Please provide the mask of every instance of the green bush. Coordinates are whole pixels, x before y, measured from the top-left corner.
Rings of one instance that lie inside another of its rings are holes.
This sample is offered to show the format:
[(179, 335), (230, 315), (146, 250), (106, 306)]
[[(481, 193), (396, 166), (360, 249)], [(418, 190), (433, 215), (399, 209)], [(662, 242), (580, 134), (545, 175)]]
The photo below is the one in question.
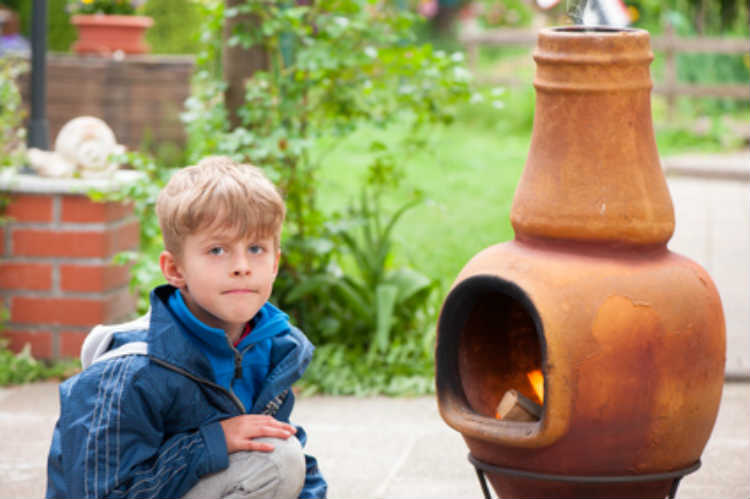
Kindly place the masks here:
[(10, 57), (1, 57), (0, 62), (0, 169), (20, 166), (25, 158), (25, 129), (23, 121), (25, 117), (22, 107), (21, 95), (16, 82), (19, 75), (28, 70), (28, 64), (23, 60)]
[(158, 54), (196, 54), (200, 49), (201, 9), (198, 0), (148, 0), (143, 7), (143, 15), (149, 16), (154, 19), (154, 25), (146, 32), (146, 38), (151, 47), (151, 52)]
[[(67, 9), (68, 0), (47, 0), (47, 50), (55, 52), (67, 52), (77, 37), (76, 31), (70, 22), (70, 15)], [(23, 35), (30, 39), (31, 32), (32, 10), (32, 0), (18, 0), (15, 8), (19, 14), (21, 24), (21, 28)]]
[[(223, 13), (223, 2), (202, 2), (203, 50), (199, 55), (194, 95), (187, 102), (184, 118), (189, 134), (189, 163), (207, 155), (222, 154), (263, 167), (284, 194), (289, 212), (282, 239), (282, 263), (272, 297), (320, 348), (305, 383), (308, 390), (341, 393), (423, 393), (432, 389), (432, 357), (435, 311), (434, 282), (402, 262), (393, 243), (393, 231), (402, 215), (419, 203), (419, 197), (400, 201), (394, 210), (379, 207), (383, 197), (399, 188), (406, 162), (427, 145), (426, 137), (436, 124), (451, 123), (471, 94), (463, 57), (414, 43), (413, 30), (415, 17), (388, 4), (375, 5), (363, 0), (323, 0), (311, 6), (285, 6), (250, 0), (233, 10)], [(366, 153), (368, 176), (358, 188), (362, 197), (334, 215), (320, 211), (318, 173), (334, 148), (362, 127), (389, 130), (396, 125), (405, 132), (389, 141), (369, 140)], [(217, 78), (221, 57), (218, 43), (224, 20), (240, 14), (256, 15), (261, 22), (260, 29), (239, 28), (230, 43), (264, 46), (271, 62), (267, 71), (258, 71), (247, 84), (245, 104), (238, 110), (242, 125), (230, 129), (223, 101), (224, 82)], [(161, 278), (156, 262), (161, 245), (153, 212), (155, 195), (170, 173), (143, 156), (129, 155), (129, 161), (146, 173), (144, 179), (114, 196), (134, 201), (142, 224), (140, 253), (121, 257), (135, 259), (132, 284), (143, 294)]]
[(30, 345), (26, 344), (18, 354), (8, 350), (4, 342), (0, 340), (0, 386), (14, 385), (51, 379), (65, 379), (76, 373), (80, 368), (80, 363), (77, 359), (54, 362), (41, 361), (34, 358), (31, 353)]

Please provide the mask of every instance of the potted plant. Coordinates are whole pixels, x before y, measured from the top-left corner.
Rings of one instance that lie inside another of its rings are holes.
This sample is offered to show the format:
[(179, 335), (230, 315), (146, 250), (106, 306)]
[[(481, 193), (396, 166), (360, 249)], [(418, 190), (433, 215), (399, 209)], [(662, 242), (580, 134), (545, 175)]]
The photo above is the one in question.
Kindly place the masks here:
[(149, 47), (144, 38), (145, 31), (154, 23), (150, 17), (137, 15), (143, 1), (125, 0), (70, 0), (69, 9), (72, 16), (71, 21), (78, 31), (78, 38), (72, 47), (75, 52), (81, 54), (110, 54), (119, 51), (129, 54), (141, 54), (149, 51)]

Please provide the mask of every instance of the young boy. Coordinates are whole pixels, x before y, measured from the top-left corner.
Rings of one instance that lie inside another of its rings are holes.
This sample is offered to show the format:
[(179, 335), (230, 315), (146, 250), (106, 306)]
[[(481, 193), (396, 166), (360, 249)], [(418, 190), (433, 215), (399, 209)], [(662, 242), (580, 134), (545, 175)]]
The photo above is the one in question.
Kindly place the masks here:
[(61, 414), (57, 423), (48, 460), (48, 497), (110, 497), (267, 498), (325, 497), (327, 486), (313, 458), (301, 452), (307, 437), (302, 429), (288, 424), (295, 397), (289, 388), (303, 373), (312, 356), (313, 346), (300, 331), (289, 324), (287, 316), (268, 302), (280, 259), (279, 239), (286, 208), (279, 194), (259, 169), (214, 156), (176, 173), (159, 195), (156, 209), (166, 248), (158, 261), (168, 284), (152, 290), (149, 314), (128, 324), (95, 327), (82, 346), (83, 372), (60, 385)]

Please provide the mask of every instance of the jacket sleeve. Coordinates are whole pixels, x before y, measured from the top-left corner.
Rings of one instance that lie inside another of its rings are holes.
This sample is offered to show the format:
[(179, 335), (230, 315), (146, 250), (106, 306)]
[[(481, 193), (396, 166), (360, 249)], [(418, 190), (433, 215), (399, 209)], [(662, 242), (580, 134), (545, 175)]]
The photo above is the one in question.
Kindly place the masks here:
[(101, 372), (86, 377), (88, 386), (82, 386), (67, 397), (67, 408), (63, 407), (61, 431), (63, 465), (68, 497), (133, 497), (181, 497), (205, 475), (228, 467), (228, 456), (223, 432), (218, 421), (203, 426), (167, 435), (164, 430), (166, 414), (173, 398), (163, 384), (151, 383), (149, 376), (131, 376), (128, 371), (134, 356), (114, 359), (102, 363)]
[[(327, 498), (327, 483), (318, 469), (317, 460), (311, 456), (305, 453), (306, 475), (304, 485), (299, 497), (300, 499), (313, 498)], [(299, 426), (295, 426), (297, 430), (296, 436), (304, 448), (307, 438), (305, 430)]]

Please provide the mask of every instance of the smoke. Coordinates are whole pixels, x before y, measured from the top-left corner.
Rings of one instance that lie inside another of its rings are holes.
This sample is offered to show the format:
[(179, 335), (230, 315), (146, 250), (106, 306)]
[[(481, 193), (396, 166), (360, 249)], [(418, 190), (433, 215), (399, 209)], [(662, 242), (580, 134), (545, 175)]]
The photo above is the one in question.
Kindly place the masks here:
[(622, 0), (566, 0), (566, 5), (567, 13), (571, 20), (575, 25), (596, 26), (610, 26), (623, 27), (629, 25), (631, 21), (630, 14)]
[(587, 0), (566, 0), (566, 10), (568, 15), (575, 25), (580, 25), (584, 24), (583, 20), (584, 12), (586, 8)]

